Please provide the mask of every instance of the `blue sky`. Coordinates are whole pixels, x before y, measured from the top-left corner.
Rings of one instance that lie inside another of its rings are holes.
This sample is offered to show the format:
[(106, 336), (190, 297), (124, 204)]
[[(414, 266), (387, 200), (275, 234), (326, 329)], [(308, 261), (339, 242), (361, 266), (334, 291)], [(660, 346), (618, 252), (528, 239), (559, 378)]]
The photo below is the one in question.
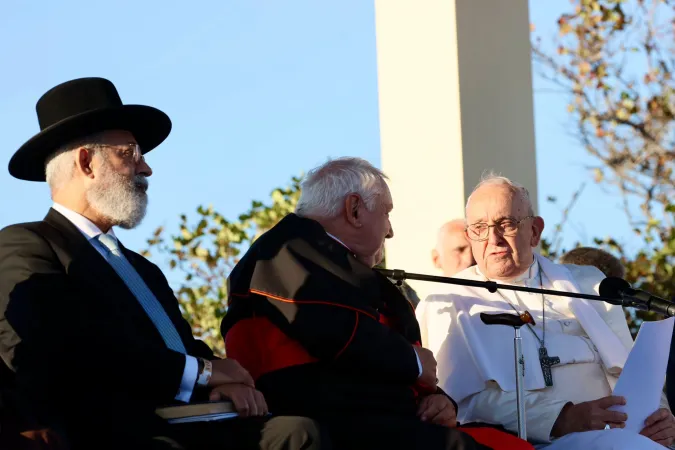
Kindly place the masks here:
[[(167, 142), (147, 157), (155, 172), (150, 181), (150, 210), (143, 224), (135, 230), (117, 233), (129, 248), (140, 250), (156, 226), (163, 225), (174, 231), (181, 213), (194, 211), (198, 204), (211, 204), (227, 217), (234, 217), (249, 206), (252, 199), (267, 199), (271, 190), (330, 157), (358, 155), (380, 166), (376, 60), (373, 1), (357, 0), (322, 2), (314, 0), (288, 0), (204, 1), (193, 4), (163, 0), (100, 2), (70, 0), (63, 2), (40, 2), (39, 8), (26, 2), (0, 2), (0, 135), (2, 139), (0, 181), (0, 227), (13, 223), (41, 219), (51, 204), (46, 184), (17, 181), (6, 172), (6, 162), (20, 145), (38, 131), (34, 107), (38, 98), (48, 89), (68, 79), (98, 75), (114, 81), (125, 103), (149, 104), (166, 111), (175, 125)], [(545, 203), (546, 196), (556, 196), (563, 205), (583, 182), (589, 182), (571, 215), (564, 239), (568, 244), (610, 234), (619, 240), (637, 246), (623, 215), (618, 196), (595, 185), (584, 167), (592, 161), (570, 134), (565, 98), (551, 92), (535, 75), (535, 116), (540, 212), (551, 226), (559, 221), (561, 207)], [(556, 18), (571, 6), (569, 2), (531, 1), (531, 20), (544, 38), (554, 36)]]

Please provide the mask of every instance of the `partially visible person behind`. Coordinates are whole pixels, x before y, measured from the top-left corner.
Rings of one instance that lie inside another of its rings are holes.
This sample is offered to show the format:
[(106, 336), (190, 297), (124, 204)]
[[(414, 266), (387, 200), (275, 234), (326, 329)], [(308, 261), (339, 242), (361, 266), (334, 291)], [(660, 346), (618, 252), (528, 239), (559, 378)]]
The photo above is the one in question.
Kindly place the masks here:
[(311, 417), (328, 428), (332, 441), (338, 449), (466, 450), (487, 448), (474, 441), (496, 443), (510, 450), (532, 448), (529, 444), (494, 428), (463, 430), (456, 428), (456, 403), (437, 387), (436, 363), (429, 351), (420, 346), (419, 328), (411, 305), (384, 275), (372, 269), (383, 260), (385, 240), (395, 235), (388, 216), (394, 205), (383, 173), (364, 160), (357, 158), (339, 158), (311, 170), (304, 181), (296, 212), (288, 215), (256, 241), (233, 269), (229, 278), (229, 310), (221, 325), (228, 355), (248, 368), (273, 412)]
[[(442, 272), (443, 276), (449, 277), (453, 277), (458, 273), (476, 264), (473, 255), (470, 243), (465, 233), (466, 223), (464, 219), (456, 219), (445, 223), (440, 228), (437, 234), (436, 247), (432, 250), (431, 255), (434, 266)], [(416, 309), (416, 314), (419, 322), (422, 338), (422, 342), (428, 342), (429, 338), (428, 332), (430, 327), (427, 321), (429, 316), (424, 309), (428, 307), (428, 302), (418, 301)], [(453, 290), (452, 285), (448, 284), (439, 284), (434, 287), (437, 289), (436, 293), (443, 292), (444, 289)]]
[(584, 266), (593, 266), (599, 269), (607, 277), (612, 277), (625, 278), (625, 269), (620, 260), (608, 252), (598, 248), (588, 247), (578, 247), (564, 254), (560, 259), (560, 264), (570, 264)]
[[(450, 277), (463, 270), (475, 264), (469, 243), (464, 232), (465, 222), (463, 219), (456, 219), (446, 223), (438, 230), (436, 246), (431, 253), (432, 262), (436, 268), (441, 270), (443, 276)], [(420, 303), (420, 299), (416, 291), (404, 280), (400, 285), (396, 283), (397, 286), (402, 293), (411, 303), (416, 309)]]
[(432, 261), (435, 267), (441, 270), (444, 276), (451, 277), (463, 270), (474, 265), (475, 261), (472, 252), (470, 243), (465, 234), (465, 220), (461, 219), (456, 219), (446, 223), (438, 230), (436, 246), (431, 253)]

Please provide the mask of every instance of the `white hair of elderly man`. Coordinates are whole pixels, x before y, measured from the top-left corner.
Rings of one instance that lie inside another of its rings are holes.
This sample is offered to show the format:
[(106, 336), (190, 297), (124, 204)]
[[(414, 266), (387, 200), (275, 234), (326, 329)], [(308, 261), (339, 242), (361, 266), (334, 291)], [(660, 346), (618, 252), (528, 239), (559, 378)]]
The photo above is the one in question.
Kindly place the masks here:
[(295, 212), (300, 216), (309, 216), (331, 218), (337, 216), (341, 211), (344, 205), (344, 200), (347, 195), (358, 194), (363, 200), (367, 209), (371, 211), (380, 196), (388, 191), (385, 174), (366, 160), (355, 157), (344, 157), (331, 160), (309, 171), (301, 185), (301, 194)]
[(534, 211), (529, 192), (524, 186), (492, 171), (487, 171), (483, 173), (479, 182), (474, 188), (468, 198), (466, 204), (465, 209), (467, 209), (473, 194), (485, 185), (501, 185), (508, 186), (512, 192), (521, 196), (528, 208), (528, 215), (534, 215)]

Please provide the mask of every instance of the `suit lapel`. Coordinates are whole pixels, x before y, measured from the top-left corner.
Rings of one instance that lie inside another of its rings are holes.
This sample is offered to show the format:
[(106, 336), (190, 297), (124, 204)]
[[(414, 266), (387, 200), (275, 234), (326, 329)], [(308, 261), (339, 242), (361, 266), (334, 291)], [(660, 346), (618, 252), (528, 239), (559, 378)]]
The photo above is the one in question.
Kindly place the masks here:
[(50, 239), (61, 251), (59, 257), (69, 275), (98, 292), (102, 291), (108, 293), (108, 297), (117, 298), (134, 297), (114, 270), (81, 232), (66, 218), (52, 208), (45, 219), (48, 226), (52, 228), (54, 232), (48, 234)]
[[(143, 309), (134, 295), (112, 267), (80, 231), (77, 227), (66, 218), (52, 208), (43, 222), (44, 226), (42, 231), (53, 246), (68, 275), (73, 278), (74, 283), (93, 293), (91, 299), (98, 304), (105, 302), (109, 305), (109, 309), (117, 312), (124, 317), (125, 322), (133, 321), (143, 329), (163, 341), (161, 335)], [(138, 273), (145, 279), (143, 273)], [(175, 324), (172, 313), (171, 317)]]

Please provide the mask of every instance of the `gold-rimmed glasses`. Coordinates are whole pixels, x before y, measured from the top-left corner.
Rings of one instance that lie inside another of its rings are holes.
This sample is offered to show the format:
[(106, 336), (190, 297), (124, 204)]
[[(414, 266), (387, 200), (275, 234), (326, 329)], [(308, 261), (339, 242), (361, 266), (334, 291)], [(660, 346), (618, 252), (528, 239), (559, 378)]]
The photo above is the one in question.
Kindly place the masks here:
[(520, 224), (524, 221), (528, 219), (534, 218), (534, 216), (527, 216), (520, 219), (510, 218), (505, 218), (498, 221), (491, 225), (484, 222), (475, 223), (467, 226), (465, 230), (468, 238), (474, 241), (484, 241), (488, 239), (490, 228), (495, 228), (495, 231), (499, 233), (503, 236), (515, 236), (519, 229)]

